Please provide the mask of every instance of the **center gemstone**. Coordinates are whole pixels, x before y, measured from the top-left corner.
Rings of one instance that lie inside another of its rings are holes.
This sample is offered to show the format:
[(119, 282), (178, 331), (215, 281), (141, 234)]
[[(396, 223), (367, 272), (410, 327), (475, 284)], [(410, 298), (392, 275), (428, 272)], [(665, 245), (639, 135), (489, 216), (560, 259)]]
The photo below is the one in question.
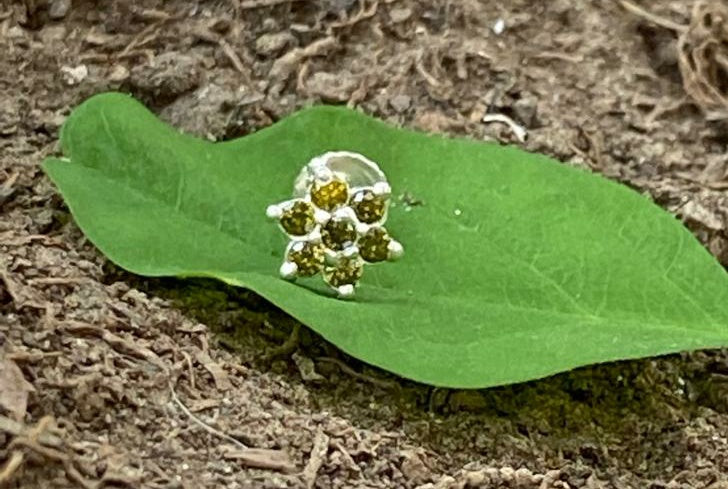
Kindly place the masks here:
[(334, 251), (340, 251), (355, 242), (357, 238), (357, 233), (354, 224), (347, 220), (331, 218), (321, 230), (321, 237), (322, 241), (326, 247)]

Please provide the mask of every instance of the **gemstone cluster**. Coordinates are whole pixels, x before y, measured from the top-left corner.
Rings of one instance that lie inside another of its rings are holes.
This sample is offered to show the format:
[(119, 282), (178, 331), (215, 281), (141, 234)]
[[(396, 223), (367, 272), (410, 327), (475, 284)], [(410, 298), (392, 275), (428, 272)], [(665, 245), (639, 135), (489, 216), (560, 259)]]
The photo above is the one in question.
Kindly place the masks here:
[(384, 181), (373, 185), (352, 187), (345, 173), (334, 171), (327, 168), (319, 168), (311, 177), (304, 195), (268, 207), (267, 212), (269, 217), (277, 220), (282, 230), (290, 239), (280, 271), (283, 277), (291, 280), (301, 277), (311, 277), (320, 273), (326, 283), (342, 297), (352, 296), (367, 263), (375, 263), (399, 258), (403, 252), (402, 246), (390, 236), (384, 225), (386, 220), (391, 189)]

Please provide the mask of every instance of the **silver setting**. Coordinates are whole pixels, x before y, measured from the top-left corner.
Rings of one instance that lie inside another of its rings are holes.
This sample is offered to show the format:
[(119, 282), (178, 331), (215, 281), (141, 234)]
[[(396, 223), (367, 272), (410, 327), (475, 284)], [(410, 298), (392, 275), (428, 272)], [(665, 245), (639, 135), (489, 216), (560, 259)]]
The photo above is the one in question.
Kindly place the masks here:
[(340, 298), (344, 299), (348, 299), (353, 297), (355, 293), (355, 286), (350, 284), (346, 284), (336, 288), (337, 293)]
[(385, 174), (381, 170), (378, 165), (361, 154), (347, 151), (334, 151), (315, 157), (301, 170), (294, 183), (293, 197), (302, 198), (306, 196), (315, 180), (326, 181), (336, 176), (346, 180), (351, 189), (374, 187), (382, 188), (382, 183), (389, 189)]
[[(314, 157), (300, 171), (294, 182), (292, 199), (268, 206), (265, 212), (269, 219), (279, 221), (279, 226), (289, 239), (284, 260), (279, 272), (282, 278), (294, 281), (302, 275), (298, 272), (315, 269), (321, 274), (328, 286), (341, 298), (353, 298), (365, 264), (399, 259), (405, 250), (400, 242), (393, 240), (384, 227), (391, 198), (391, 188), (384, 174), (376, 163), (360, 154), (347, 151), (333, 151)], [(326, 230), (326, 239), (322, 235), (322, 231), (333, 219), (352, 224), (356, 236), (351, 236), (351, 227), (337, 228), (331, 224)], [(316, 245), (314, 254), (311, 247), (305, 251), (306, 243)], [(307, 232), (303, 234), (292, 234), (287, 230), (300, 233), (304, 228)], [(366, 234), (375, 227), (380, 228), (371, 235)], [(341, 238), (332, 250), (326, 244), (336, 243)], [(283, 225), (284, 219), (289, 229)], [(361, 246), (366, 246), (363, 253)]]
[(298, 269), (297, 265), (295, 263), (285, 260), (281, 266), (279, 272), (281, 277), (287, 280), (294, 280), (296, 277)]
[(266, 212), (267, 217), (271, 219), (280, 219), (283, 213), (283, 208), (279, 205), (274, 204), (267, 207)]
[(404, 247), (398, 242), (393, 240), (388, 243), (388, 260), (396, 260), (402, 257), (404, 253)]

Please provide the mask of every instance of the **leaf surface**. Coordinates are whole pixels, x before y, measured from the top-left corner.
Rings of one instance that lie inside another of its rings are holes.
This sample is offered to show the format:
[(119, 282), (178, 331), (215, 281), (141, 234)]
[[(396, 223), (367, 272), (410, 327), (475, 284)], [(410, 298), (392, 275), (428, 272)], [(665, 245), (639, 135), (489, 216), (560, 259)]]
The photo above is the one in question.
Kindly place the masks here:
[[(428, 135), (395, 128), (345, 108), (321, 107), (307, 108), (260, 132), (233, 141), (215, 144), (178, 133), (128, 96), (113, 93), (94, 96), (76, 109), (63, 127), (61, 142), (66, 159), (46, 160), (45, 169), (60, 190), (80, 227), (95, 245), (115, 263), (137, 274), (212, 277), (256, 291), (351, 355), (405, 377), (438, 386), (476, 388), (525, 381), (588, 364), (728, 345), (728, 282), (725, 271), (678, 221), (636, 192), (603, 178), (515, 148)], [(406, 248), (401, 261), (367, 267), (355, 301), (335, 300), (318, 278), (289, 283), (276, 276), (286, 243), (283, 234), (264, 216), (267, 205), (290, 198), (294, 178), (311, 157), (333, 150), (357, 151), (378, 162), (387, 175), (396, 199), (386, 227)], [(421, 201), (422, 205), (406, 205), (407, 199)]]

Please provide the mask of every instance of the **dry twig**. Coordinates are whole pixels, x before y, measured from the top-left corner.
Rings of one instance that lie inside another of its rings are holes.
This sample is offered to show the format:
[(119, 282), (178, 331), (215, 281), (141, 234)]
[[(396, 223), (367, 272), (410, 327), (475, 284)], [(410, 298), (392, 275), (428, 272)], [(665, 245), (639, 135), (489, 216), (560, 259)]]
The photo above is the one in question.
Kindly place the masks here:
[(21, 465), (24, 459), (23, 453), (19, 451), (14, 451), (8, 461), (0, 472), (0, 485), (6, 484)]
[(181, 355), (184, 357), (187, 367), (188, 374), (189, 378), (189, 382), (192, 389), (196, 389), (196, 380), (193, 366), (191, 357), (188, 353), (184, 351), (180, 351)]
[(75, 285), (85, 283), (91, 283), (95, 282), (90, 278), (86, 277), (40, 277), (38, 278), (30, 279), (26, 282), (31, 285)]
[(687, 105), (692, 105), (686, 97), (682, 97), (676, 101), (668, 101), (655, 105), (653, 109), (645, 118), (645, 124), (649, 126), (653, 124), (658, 119), (666, 114), (676, 111)]
[(265, 7), (270, 7), (279, 5), (289, 3), (304, 1), (311, 1), (309, 0), (243, 0), (239, 5), (240, 8), (244, 10), (249, 9), (253, 9)]
[(315, 360), (323, 362), (330, 363), (335, 365), (345, 373), (360, 380), (388, 389), (399, 389), (400, 385), (396, 382), (379, 379), (357, 372), (340, 360), (330, 357), (319, 357)]
[(249, 74), (245, 68), (239, 56), (228, 42), (224, 39), (219, 39), (218, 43), (220, 46), (223, 52), (230, 61), (236, 70), (247, 78)]
[(301, 326), (300, 323), (294, 323), (290, 334), (283, 344), (273, 349), (265, 355), (265, 360), (269, 361), (279, 357), (289, 355), (295, 351), (298, 347), (300, 342), (300, 330)]
[(315, 484), (318, 471), (326, 458), (329, 446), (329, 437), (320, 428), (314, 439), (313, 446), (308, 463), (302, 472), (302, 476), (307, 488), (308, 489), (312, 489)]
[(60, 351), (46, 352), (36, 352), (16, 351), (18, 352), (9, 353), (7, 356), (8, 359), (15, 362), (35, 363), (46, 358), (60, 357), (64, 354)]
[(158, 37), (162, 22), (155, 22), (144, 29), (135, 36), (119, 54), (117, 57), (120, 58), (124, 57), (132, 53), (132, 51), (137, 49), (151, 42)]
[(248, 450), (247, 446), (238, 440), (207, 424), (192, 413), (181, 401), (178, 397), (171, 382), (170, 381), (169, 387), (173, 401), (177, 404), (184, 414), (210, 434), (230, 442), (244, 450)]
[(357, 473), (361, 473), (361, 469), (356, 463), (349, 452), (339, 440), (333, 440), (331, 443), (335, 449), (339, 451), (350, 469)]
[(274, 83), (271, 93), (276, 94), (282, 90), (283, 85), (302, 62), (309, 57), (318, 56), (325, 54), (336, 45), (336, 40), (332, 35), (315, 41), (304, 47), (292, 49), (274, 62), (269, 73), (269, 77)]
[[(619, 0), (620, 4), (627, 10), (655, 24), (676, 32), (679, 36), (677, 43), (678, 61), (685, 91), (696, 105), (701, 108), (709, 120), (728, 119), (728, 93), (726, 75), (728, 71), (728, 8), (721, 2), (702, 0), (696, 2), (692, 11), (689, 25), (685, 26), (646, 11), (628, 0)], [(647, 119), (649, 124), (662, 113), (658, 112)]]
[(678, 60), (685, 90), (691, 98), (703, 111), (709, 120), (728, 119), (728, 81), (726, 73), (728, 73), (728, 8), (721, 2), (698, 1), (694, 6), (689, 27), (678, 39)]
[(681, 33), (686, 31), (687, 27), (647, 11), (627, 0), (618, 0), (624, 9), (657, 25)]
[(103, 328), (75, 321), (67, 320), (61, 324), (61, 329), (66, 332), (72, 334), (93, 336), (102, 339), (118, 352), (136, 357), (145, 360), (159, 368), (164, 372), (168, 372), (168, 367), (152, 350), (120, 337)]
[(34, 241), (42, 241), (44, 245), (62, 247), (64, 245), (59, 241), (53, 238), (51, 238), (45, 235), (33, 235), (13, 236), (11, 232), (0, 235), (0, 244), (8, 246), (20, 246), (28, 244)]
[(424, 79), (428, 84), (434, 87), (439, 87), (443, 84), (425, 68), (423, 59), (424, 57), (424, 53), (420, 51), (417, 56), (416, 60), (415, 65), (417, 71)]
[(85, 479), (74, 465), (72, 459), (65, 453), (55, 449), (42, 446), (36, 441), (30, 438), (19, 438), (11, 442), (11, 446), (21, 446), (38, 454), (48, 460), (62, 464), (67, 477), (84, 489), (97, 489), (98, 485)]
[(228, 451), (223, 455), (226, 459), (235, 460), (248, 467), (272, 470), (288, 473), (294, 472), (296, 468), (289, 458), (286, 453), (280, 450), (260, 449), (249, 448), (243, 451), (236, 450), (232, 451)]
[(24, 428), (22, 424), (10, 422), (5, 418), (0, 417), (0, 430), (16, 435), (16, 438), (11, 441), (8, 447), (12, 454), (8, 461), (0, 472), (0, 486), (5, 485), (22, 464), (25, 457), (25, 451), (31, 451), (50, 461), (59, 463), (63, 465), (66, 475), (69, 479), (83, 489), (97, 489), (98, 485), (85, 479), (74, 465), (73, 460), (62, 450), (63, 442), (58, 438), (45, 432), (53, 425), (53, 417), (47, 416), (38, 421), (35, 427), (28, 429)]
[(208, 353), (201, 351), (196, 354), (196, 359), (212, 376), (215, 384), (218, 390), (223, 391), (229, 390), (232, 386), (226, 371), (217, 363), (212, 360)]
[[(22, 301), (16, 287), (16, 285), (7, 272), (4, 268), (0, 268), (0, 283), (4, 283), (5, 289), (10, 297), (17, 307), (21, 307)], [(0, 261), (0, 267), (2, 264)]]
[(510, 128), (516, 138), (521, 142), (525, 142), (527, 134), (527, 130), (522, 126), (518, 124), (509, 117), (503, 114), (487, 114), (482, 118), (482, 122), (487, 123), (497, 122), (505, 124)]
[(13, 279), (8, 271), (5, 261), (0, 256), (0, 284), (5, 283), (5, 288), (8, 294), (17, 308), (25, 307), (26, 306), (41, 310), (45, 310), (47, 306), (35, 300), (31, 299), (26, 300), (22, 296), (30, 294), (26, 293), (22, 293), (21, 290), (22, 286), (13, 280)]
[(379, 2), (375, 0), (369, 8), (366, 7), (366, 0), (359, 0), (360, 8), (359, 12), (349, 19), (340, 22), (332, 23), (330, 27), (335, 28), (350, 27), (358, 23), (363, 20), (373, 17), (377, 13), (379, 4)]

